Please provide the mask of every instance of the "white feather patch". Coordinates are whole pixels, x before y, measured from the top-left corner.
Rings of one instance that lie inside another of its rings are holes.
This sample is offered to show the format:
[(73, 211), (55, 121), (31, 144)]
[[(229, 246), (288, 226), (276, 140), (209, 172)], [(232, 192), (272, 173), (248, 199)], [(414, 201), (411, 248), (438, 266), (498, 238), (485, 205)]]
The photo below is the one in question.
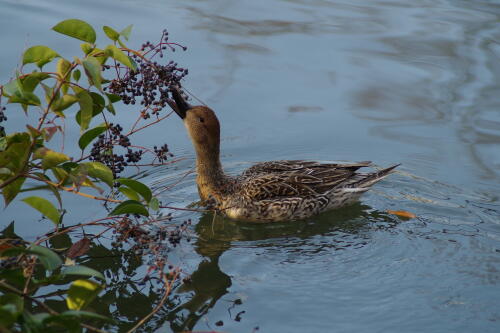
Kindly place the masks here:
[(343, 191), (346, 192), (354, 193), (359, 192), (364, 192), (368, 190), (368, 188), (344, 188)]

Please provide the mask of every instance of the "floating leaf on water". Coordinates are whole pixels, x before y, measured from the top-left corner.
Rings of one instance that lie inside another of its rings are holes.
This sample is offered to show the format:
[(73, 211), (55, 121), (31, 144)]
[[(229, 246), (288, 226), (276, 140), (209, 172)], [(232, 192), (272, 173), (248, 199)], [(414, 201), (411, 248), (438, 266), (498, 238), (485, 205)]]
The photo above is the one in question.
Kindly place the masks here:
[(401, 217), (410, 218), (415, 218), (418, 217), (414, 214), (410, 212), (401, 210), (400, 211), (388, 210), (387, 209), (387, 213), (394, 215), (400, 216)]

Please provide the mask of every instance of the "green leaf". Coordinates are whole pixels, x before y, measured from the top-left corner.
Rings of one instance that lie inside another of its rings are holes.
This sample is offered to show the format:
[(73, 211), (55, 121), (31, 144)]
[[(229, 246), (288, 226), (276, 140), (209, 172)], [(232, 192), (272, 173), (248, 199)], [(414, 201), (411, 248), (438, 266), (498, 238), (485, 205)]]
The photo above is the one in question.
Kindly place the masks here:
[(8, 102), (9, 103), (17, 103), (27, 105), (33, 105), (37, 106), (41, 105), (41, 103), (38, 97), (38, 96), (31, 92), (25, 91), (16, 91), (14, 94), (9, 97)]
[[(100, 105), (95, 103), (94, 97), (93, 99), (93, 107), (92, 118), (94, 118), (94, 117), (102, 112), (102, 109)], [(81, 111), (78, 111), (75, 117), (76, 122), (81, 126)], [(92, 92), (91, 95), (92, 96), (93, 96)]]
[(68, 173), (64, 168), (60, 167), (52, 167), (51, 170), (54, 175), (58, 181), (59, 182), (64, 182), (68, 177)]
[(34, 314), (34, 315), (27, 311), (24, 311), (22, 316), (23, 330), (23, 331), (31, 333), (36, 333), (44, 331), (44, 327), (43, 322), (44, 319), (50, 316), (48, 313), (42, 313)]
[(71, 64), (69, 61), (63, 58), (62, 58), (58, 60), (56, 67), (56, 71), (61, 78), (65, 78), (70, 70), (71, 70), (72, 65)]
[(45, 99), (48, 104), (53, 97), (54, 102), (58, 100), (60, 98), (60, 94), (59, 91), (54, 89), (54, 88), (47, 85), (43, 83), (41, 83), (41, 85), (45, 92)]
[(149, 216), (149, 213), (145, 207), (140, 202), (133, 200), (128, 200), (121, 203), (117, 206), (115, 208), (109, 215), (110, 216), (126, 214), (136, 214), (145, 216)]
[(20, 177), (13, 182), (6, 186), (2, 189), (2, 194), (4, 198), (5, 204), (5, 206), (8, 206), (13, 199), (17, 196), (20, 191), (22, 186), (24, 183), (26, 178), (22, 177)]
[(93, 102), (93, 117), (98, 114), (101, 113), (105, 106), (105, 100), (103, 96), (99, 94), (94, 92), (90, 92)]
[(106, 109), (112, 114), (115, 115), (116, 113), (110, 98), (111, 97), (107, 96), (108, 98), (109, 103), (106, 105)]
[(81, 49), (85, 55), (87, 55), (91, 53), (94, 49), (94, 46), (92, 44), (86, 43), (82, 43), (80, 46)]
[(81, 20), (75, 19), (69, 19), (60, 22), (52, 28), (55, 31), (68, 36), (90, 43), (94, 43), (96, 39), (96, 34), (94, 28), (86, 22)]
[(136, 65), (129, 56), (128, 56), (122, 51), (114, 45), (108, 45), (105, 50), (107, 50), (111, 52), (110, 56), (117, 61), (123, 64), (133, 70), (137, 69), (136, 68)]
[(15, 92), (20, 90), (20, 85), (22, 88), (22, 80), (18, 79), (16, 79), (10, 81), (4, 85), (3, 84), (2, 95), (8, 98), (11, 94), (12, 96)]
[(33, 92), (40, 82), (50, 77), (51, 76), (46, 73), (40, 72), (33, 72), (21, 80), (22, 82), (23, 91), (26, 92)]
[(81, 136), (78, 142), (80, 149), (83, 150), (97, 137), (101, 134), (106, 131), (107, 127), (105, 123), (102, 124), (87, 131)]
[(41, 45), (31, 47), (24, 52), (23, 57), (23, 65), (30, 63), (37, 63), (38, 67), (43, 67), (43, 65), (51, 61), (55, 58), (59, 56), (55, 51), (48, 47)]
[(120, 47), (124, 48), (128, 48), (127, 47), (120, 39), (117, 41), (120, 46)]
[(5, 294), (0, 296), (0, 327), (9, 327), (14, 324), (17, 320), (17, 318), (21, 315), (23, 310), (24, 304), (23, 298), (17, 295), (11, 294)]
[(78, 82), (81, 76), (81, 71), (77, 69), (77, 71), (76, 69), (73, 73), (73, 79), (77, 82)]
[(62, 269), (62, 274), (67, 275), (82, 275), (91, 277), (95, 277), (104, 281), (105, 281), (105, 278), (103, 274), (94, 269), (81, 265), (77, 265), (75, 266), (71, 266), (65, 267), (63, 271)]
[(133, 190), (127, 187), (123, 186), (121, 186), (118, 190), (122, 193), (127, 197), (132, 200), (139, 201), (140, 199), (139, 195)]
[(128, 41), (132, 30), (133, 25), (132, 24), (128, 26), (121, 31), (120, 34), (121, 35)]
[(36, 245), (32, 245), (27, 249), (29, 253), (36, 254), (41, 262), (47, 270), (52, 271), (56, 269), (61, 266), (63, 262), (59, 256), (54, 252), (48, 248)]
[(7, 138), (5, 136), (1, 136), (3, 137), (0, 137), (0, 152), (6, 151), (5, 150), (7, 147)]
[(92, 56), (88, 56), (88, 57), (81, 61), (87, 75), (92, 82), (94, 86), (100, 90), (101, 90), (101, 64), (98, 59)]
[(30, 152), (31, 138), (28, 132), (21, 132), (19, 133), (15, 133), (6, 137), (7, 141), (6, 149), (0, 154), (0, 167), (8, 167), (12, 172), (17, 173), (21, 172), (25, 169), (27, 157)]
[(101, 180), (111, 187), (113, 186), (113, 175), (111, 170), (105, 165), (99, 162), (88, 162), (86, 163), (82, 163), (81, 165), (85, 167), (87, 170), (88, 175), (94, 178), (100, 179)]
[(21, 269), (4, 269), (0, 270), (0, 278), (17, 288), (20, 289), (24, 288), (24, 283), (25, 285), (26, 280)]
[(148, 186), (147, 186), (140, 182), (136, 180), (128, 178), (120, 178), (116, 180), (116, 181), (132, 189), (138, 193), (148, 202), (150, 201), (152, 197), (152, 193)]
[(61, 167), (68, 172), (72, 172), (71, 171), (79, 166), (79, 164), (74, 162), (68, 162), (63, 164), (62, 163)]
[(78, 92), (76, 96), (77, 96), (79, 105), (80, 105), (80, 126), (82, 131), (87, 129), (93, 116), (93, 101), (91, 96), (87, 91), (83, 90), (79, 92)]
[(46, 199), (35, 196), (31, 196), (33, 197), (28, 197), (22, 200), (29, 205), (40, 212), (49, 219), (57, 225), (60, 221), (60, 214), (58, 210), (54, 206), (51, 202)]
[(69, 311), (61, 312), (60, 316), (84, 318), (93, 319), (98, 319), (103, 320), (114, 323), (116, 322), (112, 319), (95, 313), (86, 311), (82, 311), (68, 310)]
[[(0, 232), (0, 238), (19, 238), (19, 236), (15, 233), (14, 226), (15, 222), (13, 221), (12, 221), (2, 230)], [(0, 252), (1, 254), (1, 249)]]
[(74, 317), (63, 316), (59, 314), (55, 315), (50, 315), (46, 314), (48, 315), (41, 318), (42, 322), (40, 326), (42, 327), (37, 330), (34, 329), (29, 333), (34, 332), (39, 332), (50, 329), (50, 331), (57, 331), (71, 333), (82, 333), (82, 329), (80, 325), (80, 321), (75, 319)]
[(103, 26), (103, 30), (105, 33), (111, 40), (116, 41), (117, 41), (120, 35), (119, 33), (110, 27), (108, 26)]
[(159, 209), (159, 202), (157, 198), (155, 197), (153, 197), (149, 203), (149, 207), (154, 211), (158, 211)]
[(48, 185), (47, 188), (49, 190), (53, 193), (57, 200), (59, 204), (60, 209), (62, 210), (62, 203), (61, 194), (59, 193), (59, 189), (54, 186), (50, 185)]
[(42, 132), (39, 130), (35, 128), (28, 124), (26, 127), (28, 129), (28, 133), (29, 131), (31, 137), (36, 140), (36, 139), (42, 135)]
[[(90, 92), (90, 96), (92, 97), (93, 106), (92, 111), (92, 118), (101, 113), (104, 107), (105, 102), (103, 98), (100, 94), (94, 92)], [(75, 117), (77, 123), (81, 126), (81, 111), (78, 111)]]
[(68, 83), (63, 83), (61, 86), (60, 92), (61, 91), (63, 95), (67, 94), (69, 87), (70, 87)]
[(54, 112), (58, 113), (58, 115), (63, 116), (65, 116), (60, 112), (68, 108), (79, 100), (76, 96), (68, 94), (64, 94), (60, 99), (53, 103), (51, 107)]
[(114, 103), (120, 101), (121, 99), (121, 97), (119, 95), (106, 93), (106, 97), (107, 96), (110, 103)]
[(48, 148), (43, 147), (36, 150), (33, 156), (34, 159), (42, 159), (42, 168), (45, 169), (45, 170), (58, 165), (62, 163), (70, 160), (70, 158), (65, 154), (48, 149)]
[(92, 301), (103, 288), (103, 286), (93, 281), (89, 280), (85, 280), (77, 280), (73, 282), (68, 291), (68, 295), (66, 299), (67, 306), (71, 310), (80, 310), (84, 308), (89, 305)]

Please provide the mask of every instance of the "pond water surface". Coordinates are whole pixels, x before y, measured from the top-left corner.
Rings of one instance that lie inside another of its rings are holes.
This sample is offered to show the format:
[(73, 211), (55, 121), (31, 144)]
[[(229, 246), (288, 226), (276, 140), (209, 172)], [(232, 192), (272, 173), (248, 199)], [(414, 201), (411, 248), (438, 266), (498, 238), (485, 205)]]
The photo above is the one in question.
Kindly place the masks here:
[[(192, 283), (179, 288), (169, 305), (146, 327), (145, 331), (217, 330), (228, 332), (275, 332), (500, 332), (500, 5), (494, 1), (423, 0), (407, 1), (329, 1), (325, 0), (253, 1), (66, 1), (0, 0), (0, 27), (1, 31), (0, 76), (2, 83), (10, 78), (26, 45), (47, 44), (63, 54), (76, 51), (79, 44), (50, 31), (51, 26), (63, 19), (77, 17), (98, 26), (106, 25), (121, 28), (134, 23), (131, 45), (154, 39), (167, 27), (172, 39), (189, 47), (187, 52), (171, 55), (190, 70), (184, 86), (216, 111), (222, 125), (222, 159), (227, 172), (237, 174), (257, 160), (298, 159), (356, 161), (371, 160), (380, 167), (402, 162), (399, 172), (387, 178), (362, 197), (361, 203), (300, 222), (265, 225), (248, 224), (191, 212), (175, 213), (179, 219), (192, 219), (192, 243), (183, 241), (173, 254), (192, 275)], [(178, 164), (149, 169), (141, 180), (159, 189), (175, 182), (179, 183), (160, 198), (171, 206), (185, 207), (198, 200), (193, 172), (179, 180), (194, 164), (194, 154), (181, 122), (173, 118), (139, 138), (139, 143), (167, 142), (175, 155), (187, 158)], [(95, 248), (86, 260), (106, 273), (110, 283), (118, 281), (120, 287), (95, 308), (122, 318), (123, 329), (149, 311), (157, 298), (130, 288), (125, 278), (146, 268), (136, 259), (99, 259), (98, 251), (116, 251)], [(51, 227), (49, 222), (32, 223), (40, 216), (15, 203), (2, 213), (0, 228), (15, 219), (17, 232), (30, 240)], [(70, 210), (66, 221), (81, 222), (100, 213), (99, 207), (83, 205), (80, 199), (67, 197)], [(415, 219), (404, 219), (388, 214), (386, 210), (405, 210), (418, 215)], [(8, 115), (12, 128), (23, 126), (24, 115)], [(136, 114), (121, 113), (121, 122), (133, 121)]]

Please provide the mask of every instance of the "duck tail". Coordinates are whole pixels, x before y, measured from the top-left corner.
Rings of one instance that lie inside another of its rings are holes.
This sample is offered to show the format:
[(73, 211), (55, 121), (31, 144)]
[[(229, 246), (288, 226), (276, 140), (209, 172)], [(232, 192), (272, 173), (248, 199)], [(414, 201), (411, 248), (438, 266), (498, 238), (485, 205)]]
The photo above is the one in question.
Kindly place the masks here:
[(357, 187), (363, 188), (367, 188), (378, 182), (386, 177), (390, 174), (394, 172), (393, 170), (397, 167), (401, 165), (401, 163), (394, 165), (384, 169), (378, 171), (373, 173), (366, 174), (366, 175), (367, 176), (360, 180), (356, 186)]

